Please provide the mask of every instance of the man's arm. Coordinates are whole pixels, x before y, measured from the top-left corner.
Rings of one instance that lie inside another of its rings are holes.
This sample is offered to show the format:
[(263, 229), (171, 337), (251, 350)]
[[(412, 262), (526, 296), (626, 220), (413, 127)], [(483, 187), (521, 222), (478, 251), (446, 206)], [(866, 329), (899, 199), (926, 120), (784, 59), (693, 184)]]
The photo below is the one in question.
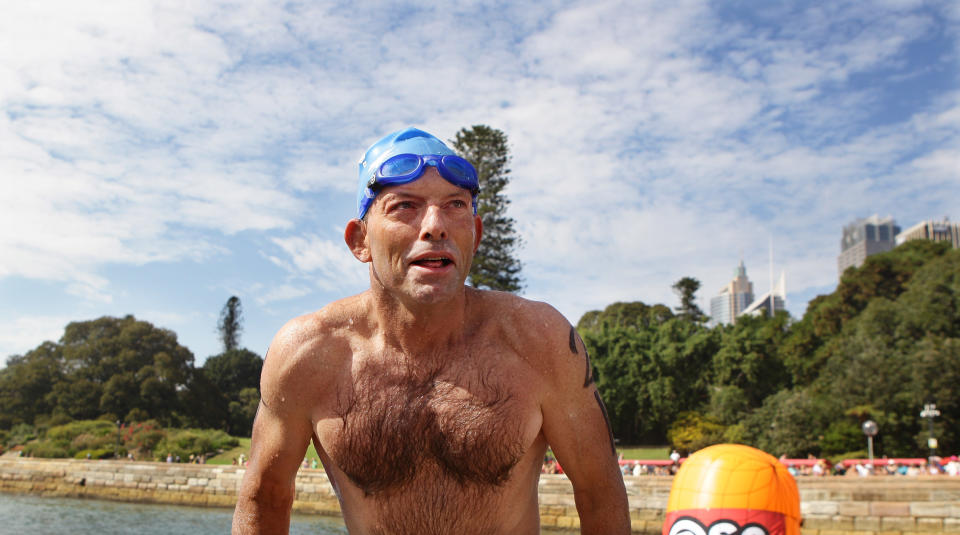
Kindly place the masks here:
[(313, 432), (310, 417), (310, 398), (302, 396), (303, 386), (297, 379), (298, 358), (298, 349), (285, 344), (282, 336), (278, 335), (268, 352), (261, 375), (261, 400), (253, 426), (250, 459), (239, 490), (232, 528), (233, 535), (288, 533), (290, 514), (295, 492), (295, 478)]
[(551, 366), (553, 373), (546, 380), (547, 388), (542, 403), (544, 434), (558, 461), (573, 484), (575, 501), (581, 521), (581, 534), (630, 534), (630, 523), (628, 505), (623, 479), (619, 468), (611, 429), (605, 407), (593, 381), (592, 369), (586, 349), (573, 327), (563, 321), (564, 328), (551, 329), (552, 337), (562, 337), (560, 341), (549, 341), (547, 345), (552, 348), (552, 354), (545, 356), (555, 364)]

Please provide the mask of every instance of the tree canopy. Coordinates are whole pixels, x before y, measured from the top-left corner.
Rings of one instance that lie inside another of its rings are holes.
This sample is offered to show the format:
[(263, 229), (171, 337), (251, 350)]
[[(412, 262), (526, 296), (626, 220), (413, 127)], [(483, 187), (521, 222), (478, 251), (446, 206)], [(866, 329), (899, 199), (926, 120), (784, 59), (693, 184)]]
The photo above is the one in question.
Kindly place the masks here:
[(105, 418), (113, 420), (140, 421), (153, 418), (166, 424), (221, 427), (227, 418), (220, 391), (193, 365), (194, 355), (177, 342), (176, 334), (128, 315), (122, 318), (104, 317), (95, 320), (70, 323), (58, 343), (46, 342), (21, 356), (12, 356), (0, 374), (0, 429), (19, 423), (33, 424), (39, 420), (52, 418), (63, 421)]
[(953, 425), (960, 417), (960, 253), (930, 241), (912, 241), (884, 254), (870, 256), (860, 268), (847, 270), (835, 292), (813, 299), (802, 319), (794, 321), (785, 313), (739, 318), (736, 324), (710, 328), (685, 320), (698, 314), (691, 296), (700, 285), (687, 276), (674, 285), (682, 300), (676, 317), (663, 305), (615, 302), (604, 310), (587, 312), (577, 326), (592, 356), (597, 384), (607, 404), (616, 436), (625, 442), (670, 443), (687, 451), (721, 441), (751, 444), (774, 454), (838, 456), (864, 454), (865, 442), (858, 425), (869, 417), (881, 426), (875, 441), (878, 454), (893, 456), (925, 456), (928, 426), (918, 414), (924, 403), (935, 403), (942, 413), (933, 430), (943, 451), (955, 451), (960, 445), (960, 426)]
[(233, 349), (207, 359), (204, 364), (203, 371), (206, 376), (226, 398), (228, 411), (228, 430), (232, 435), (245, 436), (250, 434), (253, 420), (259, 403), (259, 381), (264, 359), (259, 355), (247, 349)]

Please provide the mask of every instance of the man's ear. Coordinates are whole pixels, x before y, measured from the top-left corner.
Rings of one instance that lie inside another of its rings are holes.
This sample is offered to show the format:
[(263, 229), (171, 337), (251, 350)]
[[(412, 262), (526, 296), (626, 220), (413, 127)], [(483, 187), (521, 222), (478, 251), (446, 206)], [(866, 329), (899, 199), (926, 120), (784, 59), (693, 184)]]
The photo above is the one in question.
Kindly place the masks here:
[(473, 251), (475, 255), (480, 244), (482, 238), (483, 230), (483, 224), (482, 220), (479, 215), (474, 216), (475, 222), (475, 242)]
[(366, 224), (362, 221), (358, 219), (351, 219), (346, 226), (344, 234), (344, 239), (348, 247), (356, 258), (362, 262), (366, 263), (371, 261), (370, 249), (367, 243), (367, 233)]

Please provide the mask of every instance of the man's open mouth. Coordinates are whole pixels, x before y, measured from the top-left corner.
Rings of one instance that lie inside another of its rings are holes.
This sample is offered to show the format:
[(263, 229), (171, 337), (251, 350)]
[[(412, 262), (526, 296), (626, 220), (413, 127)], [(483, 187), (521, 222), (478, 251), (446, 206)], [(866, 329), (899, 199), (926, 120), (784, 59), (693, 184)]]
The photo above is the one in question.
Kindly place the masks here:
[(451, 259), (440, 257), (435, 258), (425, 258), (413, 261), (412, 264), (430, 268), (439, 268), (447, 266), (453, 263)]

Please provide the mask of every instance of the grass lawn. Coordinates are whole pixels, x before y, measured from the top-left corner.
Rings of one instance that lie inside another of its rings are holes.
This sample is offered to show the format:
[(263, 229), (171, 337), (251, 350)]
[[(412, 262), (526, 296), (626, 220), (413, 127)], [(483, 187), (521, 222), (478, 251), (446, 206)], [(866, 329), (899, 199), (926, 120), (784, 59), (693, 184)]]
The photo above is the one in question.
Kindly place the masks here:
[(668, 460), (671, 449), (667, 446), (622, 446), (617, 448), (617, 451), (623, 454), (623, 459), (636, 460)]
[[(227, 450), (220, 454), (206, 460), (208, 464), (231, 465), (236, 458), (242, 453), (247, 458), (249, 458), (250, 444), (251, 438), (238, 438), (240, 444), (231, 450)], [(317, 459), (319, 464), (319, 458), (311, 441), (306, 454), (306, 458), (310, 461)]]

